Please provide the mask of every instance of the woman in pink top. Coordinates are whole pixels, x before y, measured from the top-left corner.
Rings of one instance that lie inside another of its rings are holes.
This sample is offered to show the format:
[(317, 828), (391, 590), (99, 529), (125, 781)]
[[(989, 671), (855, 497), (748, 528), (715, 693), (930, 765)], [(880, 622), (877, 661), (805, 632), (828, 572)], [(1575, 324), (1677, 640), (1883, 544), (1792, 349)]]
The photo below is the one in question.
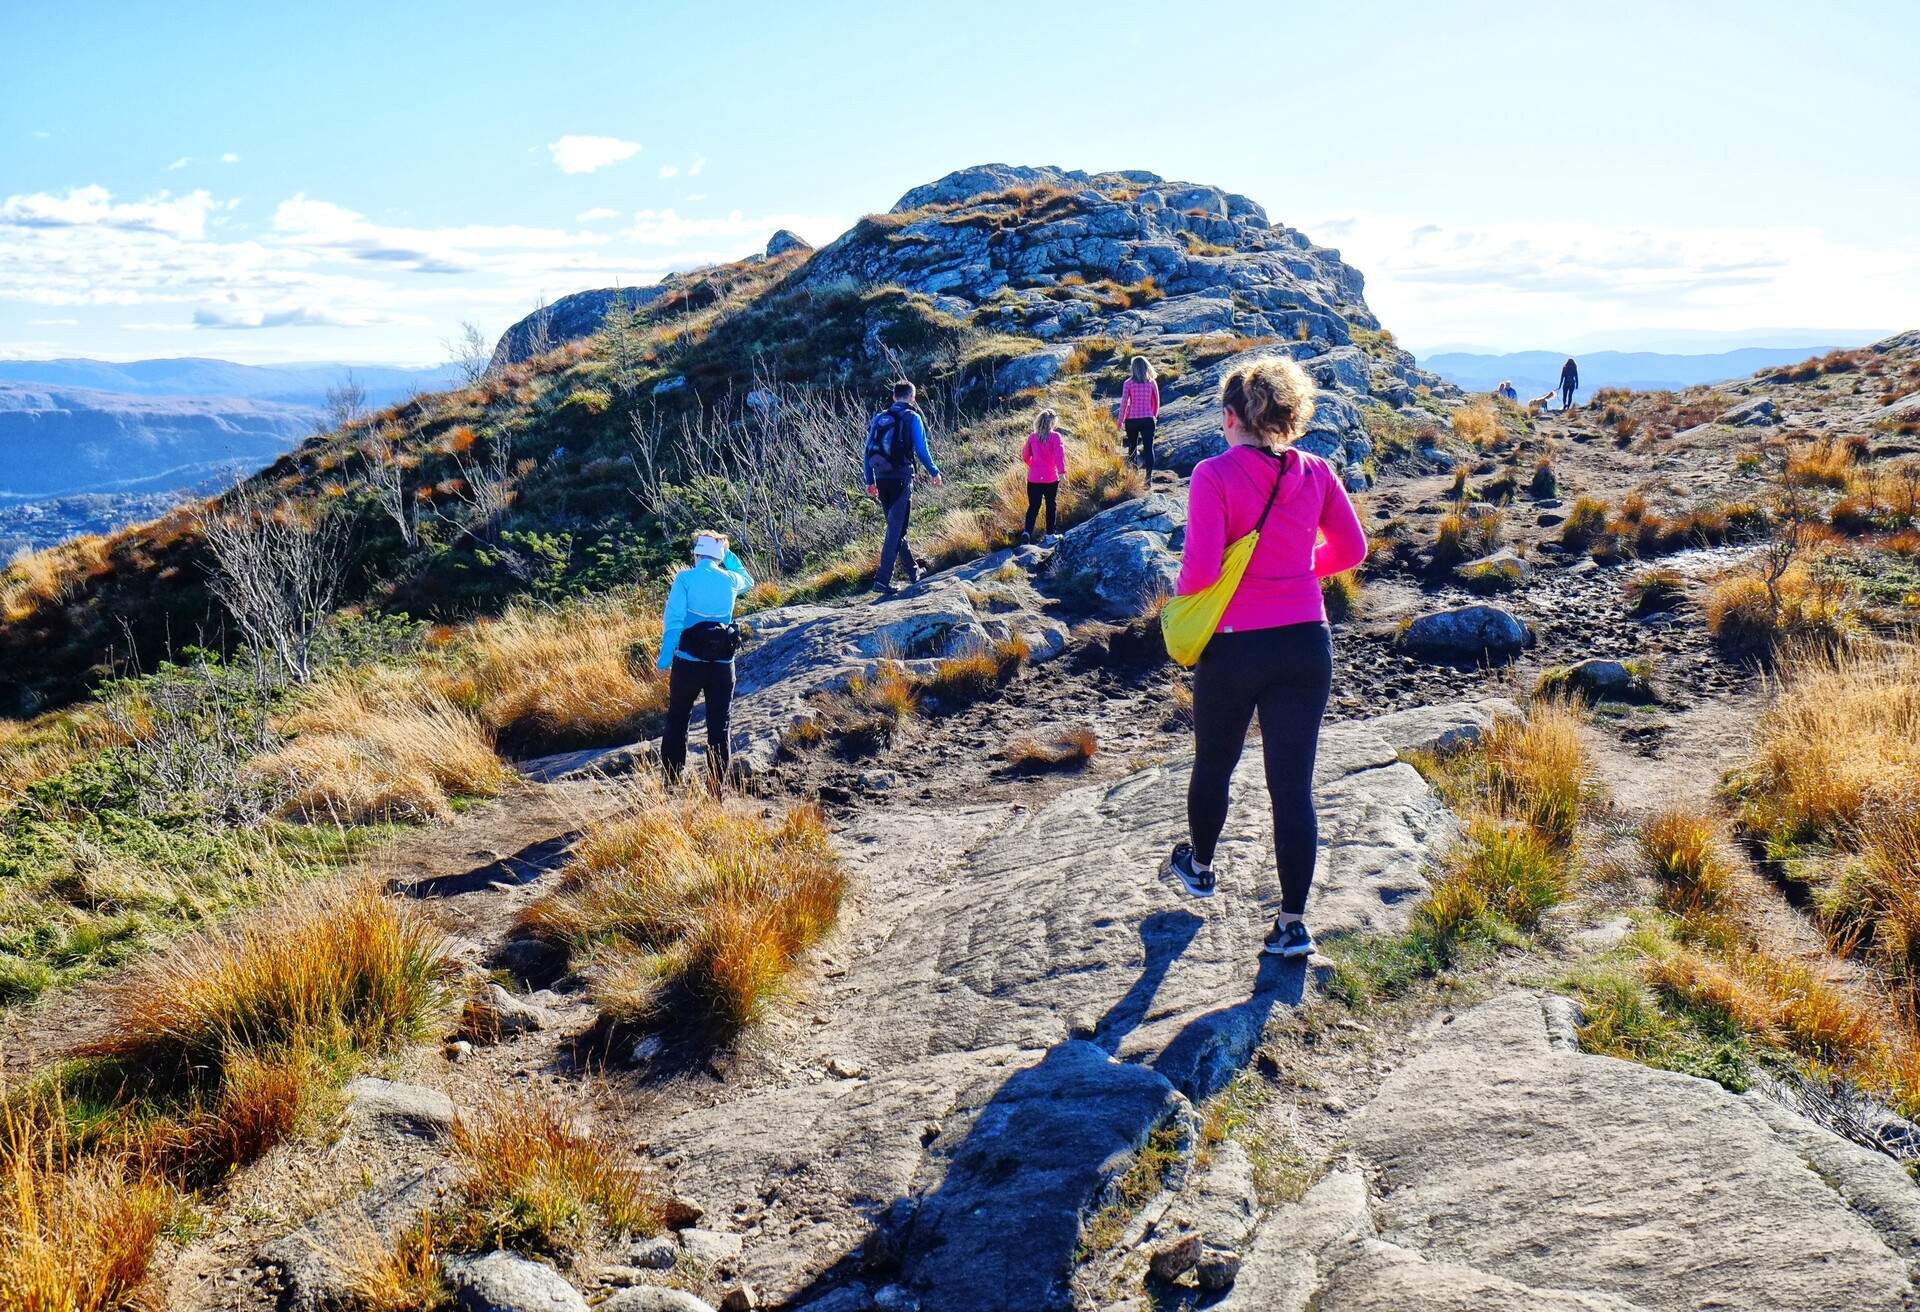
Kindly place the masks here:
[(1021, 456), (1027, 468), (1027, 506), (1021, 539), (1022, 543), (1031, 542), (1039, 508), (1044, 504), (1046, 513), (1046, 535), (1042, 543), (1050, 543), (1053, 539), (1056, 523), (1058, 484), (1066, 472), (1062, 437), (1055, 429), (1056, 414), (1052, 409), (1043, 409), (1037, 414), (1035, 431), (1026, 439)]
[(1126, 454), (1129, 460), (1134, 458), (1136, 447), (1140, 450), (1141, 463), (1150, 483), (1154, 468), (1154, 437), (1160, 401), (1155, 372), (1150, 362), (1143, 356), (1134, 356), (1130, 365), (1130, 377), (1124, 382), (1118, 413), (1125, 434)]
[(1285, 957), (1306, 956), (1314, 949), (1303, 919), (1316, 856), (1317, 826), (1311, 791), (1317, 740), (1330, 689), (1333, 650), (1318, 580), (1356, 566), (1367, 554), (1364, 533), (1342, 484), (1323, 460), (1292, 447), (1314, 412), (1314, 387), (1298, 363), (1270, 357), (1229, 372), (1219, 389), (1227, 452), (1199, 463), (1192, 476), (1178, 594), (1198, 593), (1219, 578), (1226, 546), (1262, 525), (1260, 538), (1244, 576), (1196, 668), (1192, 684), (1196, 755), (1188, 792), (1190, 840), (1174, 847), (1170, 869), (1194, 896), (1211, 897), (1216, 883), (1211, 864), (1228, 811), (1229, 787), (1253, 715), (1259, 714), (1266, 780), (1271, 802), (1282, 903), (1263, 950)]

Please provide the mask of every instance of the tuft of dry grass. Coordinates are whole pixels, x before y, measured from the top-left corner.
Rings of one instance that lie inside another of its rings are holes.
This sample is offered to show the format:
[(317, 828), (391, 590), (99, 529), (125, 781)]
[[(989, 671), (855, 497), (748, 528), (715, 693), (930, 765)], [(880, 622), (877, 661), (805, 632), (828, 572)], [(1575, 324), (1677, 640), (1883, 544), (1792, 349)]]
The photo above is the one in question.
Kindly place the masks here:
[(1522, 822), (1554, 847), (1563, 851), (1571, 848), (1583, 804), (1596, 792), (1595, 766), (1582, 738), (1583, 715), (1571, 702), (1537, 699), (1524, 717), (1499, 719), (1482, 737), (1471, 758), (1474, 763), (1474, 786), (1488, 812)]
[(1476, 448), (1484, 447), (1501, 437), (1504, 431), (1498, 411), (1490, 400), (1483, 400), (1455, 411), (1452, 417), (1453, 432)]
[(529, 753), (550, 752), (637, 739), (665, 709), (666, 681), (650, 676), (661, 632), (652, 606), (614, 595), (555, 608), (518, 606), (496, 619), (479, 622), (446, 652), (444, 664), (429, 671), (423, 687), (476, 716), (508, 751)]
[(674, 793), (650, 783), (634, 786), (624, 814), (589, 826), (558, 889), (526, 910), (523, 925), (586, 959), (596, 1002), (617, 1021), (656, 1022), (674, 1016), (737, 1028), (754, 1020), (805, 951), (835, 923), (845, 887), (845, 875), (817, 807), (796, 806), (775, 823), (743, 803), (696, 792)]
[(1585, 550), (1605, 535), (1609, 509), (1605, 502), (1595, 498), (1583, 496), (1576, 499), (1561, 527), (1560, 539), (1563, 545), (1573, 550)]
[(1045, 739), (1023, 734), (1010, 741), (1001, 751), (1001, 755), (1013, 768), (1031, 771), (1079, 767), (1090, 761), (1096, 753), (1098, 745), (1097, 735), (1091, 725), (1077, 725)]
[(1356, 571), (1350, 570), (1339, 574), (1323, 577), (1319, 582), (1323, 602), (1329, 621), (1336, 622), (1348, 620), (1358, 613), (1362, 599), (1362, 584)]
[(1791, 640), (1842, 645), (1852, 631), (1854, 622), (1845, 585), (1837, 578), (1809, 569), (1804, 563), (1794, 563), (1769, 590), (1764, 576), (1747, 570), (1723, 576), (1710, 588), (1705, 607), (1708, 630), (1721, 645), (1738, 652), (1766, 653)]
[(1796, 444), (1787, 451), (1786, 475), (1788, 482), (1804, 486), (1838, 488), (1845, 489), (1855, 471), (1856, 450), (1846, 442), (1830, 437), (1822, 437), (1810, 442)]
[(1565, 853), (1528, 825), (1483, 815), (1470, 819), (1462, 841), (1454, 845), (1421, 913), (1423, 921), (1443, 940), (1486, 923), (1490, 916), (1525, 929), (1535, 927), (1544, 913), (1567, 896), (1573, 879)]
[(454, 1188), (459, 1200), (447, 1225), (450, 1246), (471, 1252), (502, 1248), (557, 1257), (571, 1257), (599, 1238), (657, 1234), (665, 1224), (667, 1200), (653, 1178), (615, 1161), (610, 1148), (581, 1127), (573, 1109), (547, 1096), (526, 1091), (496, 1095), (474, 1119), (461, 1118), (453, 1138), (463, 1171)]
[(1665, 567), (1641, 571), (1629, 580), (1624, 588), (1629, 605), (1629, 613), (1639, 616), (1674, 610), (1686, 601), (1686, 580), (1676, 571)]
[(224, 932), (203, 932), (135, 970), (107, 992), (103, 1034), (80, 1048), (72, 1077), (99, 1102), (118, 1107), (101, 1138), (170, 1177), (202, 1185), (263, 1154), (313, 1111), (359, 1057), (423, 1035), (439, 1017), (447, 997), (439, 934), (423, 914), (363, 883), (307, 892)]
[(514, 772), (497, 756), (487, 732), (474, 715), (430, 690), (421, 690), (415, 677), (391, 671), (331, 679), (317, 686), (279, 725), (291, 742), (249, 764), (250, 773), (270, 782), (288, 814), (310, 821), (354, 824), (378, 821), (444, 819), (451, 815), (451, 800), (458, 796), (492, 796), (508, 786)]
[(65, 1108), (41, 1099), (0, 1098), (0, 1304), (20, 1312), (111, 1312), (148, 1306), (149, 1279), (162, 1236), (176, 1209), (176, 1196), (168, 1186), (114, 1155), (78, 1156), (65, 1127)]
[(921, 690), (947, 703), (964, 704), (983, 698), (1015, 676), (1031, 654), (1029, 645), (1022, 636), (1015, 634), (987, 648), (971, 651), (939, 661), (931, 672), (917, 683)]
[(1736, 872), (1724, 849), (1715, 817), (1693, 808), (1671, 808), (1655, 814), (1642, 824), (1639, 836), (1641, 848), (1662, 888), (1661, 901), (1664, 908), (1681, 917), (1718, 917), (1734, 910), (1739, 900)]
[(1432, 551), (1432, 564), (1437, 569), (1444, 569), (1463, 562), (1483, 557), (1498, 549), (1504, 537), (1504, 517), (1501, 511), (1491, 506), (1479, 506), (1469, 513), (1461, 509), (1452, 510), (1440, 518)]
[(1920, 990), (1920, 653), (1908, 646), (1872, 650), (1796, 649), (1783, 665), (1780, 693), (1755, 728), (1749, 762), (1731, 778), (1743, 828), (1766, 839), (1773, 851), (1797, 855), (1796, 872), (1814, 882), (1822, 921), (1841, 949), (1863, 948), (1910, 997)]

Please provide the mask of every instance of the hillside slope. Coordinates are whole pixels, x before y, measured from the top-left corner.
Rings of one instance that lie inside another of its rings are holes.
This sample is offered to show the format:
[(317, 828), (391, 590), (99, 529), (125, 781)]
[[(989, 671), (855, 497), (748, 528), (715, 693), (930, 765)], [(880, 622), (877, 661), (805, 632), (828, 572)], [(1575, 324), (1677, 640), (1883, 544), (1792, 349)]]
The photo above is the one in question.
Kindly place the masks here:
[[(992, 165), (937, 181), (818, 252), (783, 241), (778, 252), (676, 277), (538, 359), (499, 367), (475, 386), (418, 398), (303, 444), (252, 479), (254, 492), (348, 518), (357, 549), (348, 600), (440, 620), (494, 612), (517, 595), (555, 596), (656, 575), (677, 555), (668, 542), (702, 517), (737, 518), (730, 496), (753, 499), (767, 527), (750, 545), (761, 577), (795, 576), (876, 530), (876, 514), (857, 494), (859, 430), (895, 375), (916, 377), (958, 478), (924, 502), (929, 518), (987, 503), (1014, 454), (1025, 412), (1043, 393), (1091, 441), (1132, 350), (1152, 353), (1171, 395), (1199, 391), (1203, 370), (1249, 350), (1281, 350), (1307, 361), (1327, 391), (1309, 442), (1364, 486), (1374, 462), (1371, 426), (1443, 423), (1450, 389), (1418, 371), (1366, 309), (1359, 273), (1233, 193), (1134, 174), (1073, 175)], [(210, 601), (196, 512), (61, 548), (10, 574), (8, 616), (0, 626), (0, 706), (28, 709), (72, 698), (105, 662), (152, 658), (185, 640), (220, 643), (225, 621)], [(381, 505), (377, 472), (400, 466), (409, 529)], [(733, 458), (765, 441), (773, 454), (808, 452), (795, 466)], [(584, 298), (580, 331), (616, 297)], [(529, 329), (523, 323), (502, 337), (507, 356)], [(1181, 446), (1181, 415), (1169, 414), (1171, 444)], [(775, 475), (806, 488), (760, 486)]]

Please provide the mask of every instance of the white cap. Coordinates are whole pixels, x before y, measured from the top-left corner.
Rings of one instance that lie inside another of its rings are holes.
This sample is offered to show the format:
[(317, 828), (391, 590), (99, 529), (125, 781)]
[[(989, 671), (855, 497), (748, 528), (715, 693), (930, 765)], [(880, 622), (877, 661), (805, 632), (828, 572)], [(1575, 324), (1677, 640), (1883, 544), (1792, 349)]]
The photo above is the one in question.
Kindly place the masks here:
[(727, 553), (727, 547), (723, 540), (716, 536), (706, 533), (700, 533), (695, 536), (692, 550), (692, 554), (696, 559), (705, 558), (719, 561), (724, 559)]

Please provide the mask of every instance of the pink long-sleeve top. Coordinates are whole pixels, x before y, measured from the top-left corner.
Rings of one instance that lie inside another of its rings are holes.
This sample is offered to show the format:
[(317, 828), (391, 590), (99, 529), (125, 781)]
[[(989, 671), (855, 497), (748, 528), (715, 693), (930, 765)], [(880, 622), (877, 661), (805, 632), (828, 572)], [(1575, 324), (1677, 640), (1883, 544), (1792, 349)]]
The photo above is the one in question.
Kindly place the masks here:
[(1044, 434), (1036, 431), (1030, 434), (1023, 447), (1022, 458), (1028, 468), (1028, 482), (1039, 484), (1056, 483), (1064, 476), (1065, 468), (1063, 441), (1058, 429)]
[(1190, 482), (1186, 535), (1176, 593), (1185, 596), (1203, 590), (1219, 578), (1226, 547), (1252, 530), (1284, 464), (1283, 480), (1243, 579), (1221, 619), (1218, 632), (1247, 631), (1327, 619), (1318, 580), (1354, 567), (1366, 557), (1367, 543), (1356, 512), (1340, 480), (1321, 458), (1294, 449), (1277, 458), (1255, 447), (1240, 446), (1198, 464)]
[(1161, 404), (1157, 380), (1137, 381), (1129, 377), (1123, 384), (1119, 416), (1122, 421), (1140, 418), (1156, 418)]

